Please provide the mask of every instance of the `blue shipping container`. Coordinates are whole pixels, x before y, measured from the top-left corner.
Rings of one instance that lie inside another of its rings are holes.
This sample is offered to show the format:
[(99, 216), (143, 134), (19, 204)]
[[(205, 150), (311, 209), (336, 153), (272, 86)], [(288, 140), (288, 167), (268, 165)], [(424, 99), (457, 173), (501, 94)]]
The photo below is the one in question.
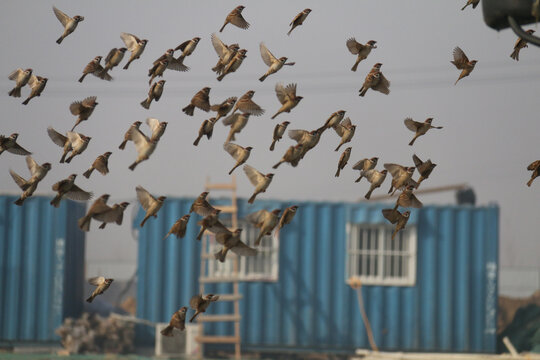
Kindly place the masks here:
[[(282, 230), (277, 251), (278, 276), (272, 281), (247, 281), (240, 283), (242, 348), (250, 350), (279, 349), (295, 350), (348, 351), (370, 347), (359, 309), (357, 294), (345, 281), (352, 275), (359, 275), (363, 282), (362, 290), (365, 307), (378, 349), (390, 351), (422, 351), (495, 353), (496, 335), (499, 211), (497, 206), (476, 207), (464, 206), (429, 206), (413, 211), (407, 226), (409, 230), (396, 237), (396, 242), (391, 241), (381, 209), (389, 206), (380, 204), (298, 202), (299, 209), (294, 221)], [(163, 237), (177, 219), (188, 212), (193, 199), (167, 199), (157, 219), (150, 219), (142, 230), (138, 226), (143, 214), (139, 213), (133, 225), (139, 231), (137, 303), (137, 316), (151, 321), (168, 322), (171, 314), (181, 306), (187, 305), (191, 296), (198, 293), (201, 245), (196, 240), (198, 215), (191, 217), (185, 239), (178, 240), (173, 236), (163, 241)], [(285, 208), (293, 203), (263, 200), (258, 200), (252, 207), (242, 200), (238, 204), (240, 218), (259, 209)], [(209, 323), (205, 325), (205, 335), (232, 335), (232, 323)], [(206, 286), (208, 293), (232, 293), (232, 285), (220, 283)], [(232, 303), (219, 302), (209, 308), (208, 313), (232, 313)], [(154, 337), (149, 329), (147, 337)]]
[(58, 209), (49, 204), (52, 198), (36, 196), (25, 201), (24, 206), (20, 207), (12, 203), (19, 197), (13, 196), (0, 196), (0, 342), (39, 342), (58, 341), (59, 337), (54, 332), (66, 317), (79, 317), (82, 312), (84, 296), (83, 292), (85, 253), (85, 235), (77, 227), (77, 219), (85, 214), (85, 204), (63, 201)]

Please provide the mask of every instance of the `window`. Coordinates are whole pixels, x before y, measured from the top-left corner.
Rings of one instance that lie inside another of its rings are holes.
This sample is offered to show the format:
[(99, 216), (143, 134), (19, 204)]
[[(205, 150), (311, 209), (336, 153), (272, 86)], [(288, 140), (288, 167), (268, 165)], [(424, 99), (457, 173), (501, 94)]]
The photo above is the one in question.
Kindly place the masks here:
[(394, 227), (389, 225), (357, 224), (349, 224), (347, 230), (347, 250), (346, 273), (347, 281), (358, 279), (365, 285), (387, 285), (410, 286), (415, 285), (416, 271), (416, 227), (411, 224), (397, 234), (393, 241), (391, 238)]
[[(279, 245), (279, 241), (273, 236), (265, 236), (257, 248), (258, 252), (256, 256), (250, 257), (240, 256), (239, 261), (238, 277), (243, 281), (278, 281)], [(232, 259), (236, 256), (232, 251), (228, 251), (225, 264), (211, 258), (208, 262), (208, 276), (215, 278), (225, 278), (233, 276), (234, 271)], [(244, 221), (239, 221), (239, 227), (243, 229), (241, 236), (241, 240), (250, 246), (254, 247), (254, 242), (260, 230), (251, 224)], [(209, 244), (208, 253), (213, 254), (222, 249), (222, 245), (216, 242), (214, 237), (210, 235), (208, 243)], [(225, 226), (229, 226), (226, 221), (222, 221)]]

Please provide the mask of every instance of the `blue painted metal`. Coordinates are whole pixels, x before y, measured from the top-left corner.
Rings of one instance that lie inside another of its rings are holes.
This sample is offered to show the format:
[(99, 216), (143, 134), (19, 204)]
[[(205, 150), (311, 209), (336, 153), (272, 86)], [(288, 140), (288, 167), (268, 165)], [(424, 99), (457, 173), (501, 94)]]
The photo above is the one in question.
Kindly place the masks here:
[(58, 210), (49, 204), (51, 198), (37, 196), (26, 200), (24, 206), (20, 207), (13, 204), (17, 197), (13, 196), (0, 196), (0, 342), (41, 342), (54, 341), (60, 338), (53, 332), (62, 322), (64, 318), (72, 316), (78, 317), (82, 313), (83, 301), (85, 235), (77, 227), (77, 219), (85, 214), (85, 204), (64, 200)]
[[(484, 207), (454, 206), (428, 206), (412, 212), (408, 225), (417, 225), (417, 259), (415, 286), (363, 286), (362, 290), (366, 309), (377, 344), (381, 350), (467, 352), (495, 353), (498, 255), (498, 206), (492, 205)], [(293, 222), (281, 231), (279, 262), (279, 280), (275, 282), (244, 282), (239, 285), (244, 298), (240, 303), (242, 318), (242, 346), (247, 349), (274, 349), (352, 351), (356, 348), (370, 348), (358, 307), (356, 293), (345, 282), (347, 223), (385, 224), (381, 211), (383, 204), (369, 204), (298, 202), (300, 208)], [(137, 315), (148, 320), (166, 322), (172, 313), (181, 306), (187, 305), (191, 296), (197, 293), (200, 262), (200, 244), (196, 240), (198, 215), (191, 216), (185, 239), (162, 239), (175, 220), (188, 212), (193, 199), (168, 199), (157, 219), (151, 219), (140, 232), (137, 295)], [(241, 199), (238, 204), (240, 217), (262, 208), (284, 208), (292, 203), (260, 200), (251, 206)], [(204, 332), (214, 335), (231, 335), (233, 331), (231, 323), (207, 323)], [(209, 293), (232, 293), (231, 284), (215, 284), (207, 286)], [(218, 303), (209, 312), (233, 312), (231, 303)], [(141, 211), (133, 225), (137, 228), (142, 216)], [(153, 337), (152, 331), (148, 330), (147, 337)]]

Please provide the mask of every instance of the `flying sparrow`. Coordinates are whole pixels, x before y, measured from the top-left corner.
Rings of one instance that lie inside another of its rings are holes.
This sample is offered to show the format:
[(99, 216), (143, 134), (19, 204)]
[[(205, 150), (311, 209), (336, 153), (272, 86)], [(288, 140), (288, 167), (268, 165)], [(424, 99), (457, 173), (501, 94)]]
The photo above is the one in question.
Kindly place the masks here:
[(72, 132), (76, 126), (83, 121), (88, 120), (98, 103), (96, 102), (97, 98), (96, 96), (88, 97), (81, 101), (77, 101), (72, 103), (69, 108), (72, 115), (78, 115), (77, 121), (71, 130)]
[(345, 150), (341, 155), (338, 163), (338, 167), (336, 172), (335, 177), (339, 177), (340, 173), (340, 172), (346, 165), (350, 157), (350, 154), (352, 149), (353, 148), (349, 147), (345, 149)]
[(219, 296), (211, 294), (209, 294), (203, 297), (202, 294), (201, 294), (193, 296), (190, 300), (190, 307), (196, 311), (195, 313), (190, 320), (190, 322), (193, 322), (197, 315), (203, 312), (205, 312), (211, 303), (217, 301), (219, 298)]
[(218, 75), (221, 74), (225, 66), (233, 59), (237, 52), (240, 48), (238, 44), (234, 44), (228, 45), (224, 44), (214, 32), (211, 37), (212, 44), (215, 50), (219, 57), (217, 64), (212, 68), (212, 71), (216, 72)]
[(211, 118), (203, 121), (200, 128), (199, 129), (198, 136), (192, 145), (197, 146), (202, 137), (205, 135), (207, 136), (207, 139), (211, 139), (213, 132), (214, 126), (216, 122), (216, 118), (213, 117)]
[(303, 159), (306, 153), (317, 145), (320, 139), (320, 137), (324, 131), (324, 127), (314, 130), (310, 131), (298, 129), (288, 131), (288, 136), (299, 144), (303, 145), (301, 159)]
[(2, 154), (5, 150), (13, 154), (20, 155), (31, 155), (32, 153), (28, 151), (19, 145), (16, 141), (19, 135), (18, 133), (14, 133), (7, 137), (0, 135), (0, 154)]
[(229, 230), (220, 222), (218, 217), (221, 210), (216, 210), (216, 212), (212, 214), (205, 216), (204, 218), (197, 222), (197, 225), (201, 226), (201, 228), (196, 238), (196, 239), (200, 241), (205, 231), (207, 230), (215, 234), (222, 232), (228, 232)]
[(180, 330), (180, 331), (184, 331), (185, 329), (185, 325), (186, 313), (188, 309), (187, 307), (183, 306), (177, 311), (173, 314), (171, 318), (168, 326), (161, 330), (161, 335), (170, 337), (174, 336), (173, 334), (173, 329), (176, 328)]
[(158, 119), (154, 118), (146, 118), (146, 123), (149, 127), (151, 131), (151, 135), (150, 140), (157, 141), (159, 141), (162, 136), (167, 128), (168, 122), (161, 121), (161, 123)]
[(222, 32), (226, 25), (230, 23), (231, 24), (236, 26), (242, 29), (248, 29), (250, 25), (244, 18), (242, 15), (242, 11), (243, 11), (245, 7), (243, 6), (238, 6), (230, 12), (227, 16), (223, 25), (219, 31), (220, 32)]
[(90, 303), (94, 300), (95, 297), (104, 293), (109, 287), (114, 280), (114, 279), (110, 278), (106, 278), (102, 276), (98, 277), (94, 277), (89, 279), (88, 282), (92, 285), (97, 286), (97, 287), (88, 299), (85, 300)]
[(540, 175), (540, 160), (537, 160), (533, 162), (527, 167), (527, 170), (532, 171), (531, 178), (527, 183), (527, 186), (531, 186), (534, 179)]
[(285, 121), (280, 124), (277, 124), (274, 129), (273, 134), (273, 139), (270, 147), (270, 151), (273, 151), (275, 147), (276, 142), (277, 142), (282, 139), (287, 127), (290, 123), (289, 121)]
[(387, 170), (383, 170), (380, 172), (374, 169), (368, 169), (370, 170), (366, 170), (362, 171), (362, 176), (366, 177), (367, 181), (371, 183), (371, 185), (369, 191), (365, 194), (365, 198), (369, 200), (372, 193), (375, 189), (380, 187), (384, 181), (386, 177), (387, 173)]
[[(510, 57), (515, 60), (519, 62), (519, 54), (521, 49), (524, 48), (528, 47), (527, 42), (527, 41), (523, 39), (518, 37), (518, 38), (514, 46), (513, 52), (511, 53)], [(526, 31), (529, 35), (532, 35), (535, 31), (531, 29), (530, 29)]]
[(174, 49), (176, 51), (180, 50), (183, 53), (176, 59), (180, 62), (183, 62), (184, 58), (192, 54), (196, 48), (200, 40), (200, 38), (198, 37), (194, 37), (193, 39), (185, 41)]
[(157, 66), (163, 61), (167, 61), (166, 69), (177, 71), (185, 72), (189, 70), (189, 67), (185, 65), (180, 61), (175, 58), (174, 55), (175, 49), (169, 49), (157, 59), (153, 63), (153, 68), (150, 69), (148, 76), (151, 76), (152, 70)]
[(28, 83), (31, 89), (31, 92), (27, 99), (23, 102), (22, 103), (23, 105), (27, 105), (31, 99), (35, 97), (39, 97), (44, 89), (47, 83), (48, 79), (43, 77), (34, 75), (32, 74)]
[(82, 174), (87, 178), (90, 178), (91, 175), (94, 170), (96, 170), (103, 175), (107, 175), (109, 171), (108, 166), (108, 160), (112, 152), (107, 152), (103, 154), (98, 156), (92, 164), (90, 168)]
[(395, 236), (400, 230), (404, 229), (409, 219), (410, 211), (406, 211), (401, 214), (398, 210), (392, 209), (383, 209), (382, 212), (383, 215), (387, 220), (396, 225), (395, 229), (392, 235), (391, 239), (394, 240)]
[(226, 75), (237, 71), (240, 66), (243, 62), (243, 60), (247, 57), (246, 52), (247, 54), (247, 49), (241, 49), (237, 51), (237, 52), (231, 60), (231, 61), (224, 66), (222, 70), (220, 75), (217, 78), (218, 81), (222, 81), (222, 80)]
[(212, 105), (210, 108), (211, 111), (213, 111), (217, 112), (216, 119), (216, 123), (222, 117), (227, 116), (230, 111), (231, 111), (236, 102), (237, 98), (238, 97), (231, 97), (226, 99), (226, 100), (219, 104)]
[(211, 89), (209, 87), (205, 87), (197, 92), (193, 97), (188, 105), (181, 110), (189, 116), (193, 116), (195, 107), (196, 107), (206, 112), (210, 111), (209, 93)]
[(393, 195), (397, 190), (402, 188), (411, 184), (412, 179), (411, 178), (414, 172), (415, 167), (405, 167), (398, 164), (389, 163), (385, 163), (384, 168), (391, 174), (392, 178), (391, 186), (388, 193)]
[(414, 154), (413, 155), (413, 160), (416, 167), (420, 175), (416, 188), (418, 188), (423, 180), (427, 179), (437, 164), (432, 163), (430, 159), (424, 162)]
[(280, 219), (279, 214), (280, 216), (281, 209), (276, 209), (271, 212), (263, 209), (253, 213), (247, 215), (246, 219), (253, 224), (255, 227), (260, 229), (259, 233), (255, 241), (255, 246), (259, 246), (262, 239), (265, 235), (271, 235), (271, 233), (278, 224)]
[(78, 220), (78, 227), (83, 231), (87, 232), (90, 230), (90, 226), (91, 220), (94, 216), (105, 212), (110, 211), (111, 208), (106, 204), (110, 196), (109, 194), (105, 194), (96, 199), (87, 212), (83, 217)]
[(215, 236), (217, 242), (223, 245), (222, 249), (214, 254), (214, 257), (221, 262), (225, 262), (226, 255), (230, 249), (238, 256), (254, 256), (257, 254), (257, 250), (250, 247), (240, 240), (240, 236), (242, 229), (237, 229), (233, 232), (227, 231), (217, 233)]
[(207, 192), (202, 192), (194, 201), (191, 206), (189, 214), (190, 214), (194, 212), (202, 216), (207, 216), (212, 214), (216, 215), (218, 212), (218, 210), (211, 206), (209, 202), (206, 199), (209, 193)]
[(245, 148), (239, 145), (233, 143), (227, 142), (223, 146), (226, 151), (237, 161), (233, 168), (228, 172), (230, 176), (234, 170), (238, 167), (246, 162), (250, 155), (252, 148), (251, 146), (245, 147)]
[(50, 203), (50, 204), (58, 208), (60, 204), (60, 202), (64, 196), (71, 200), (80, 201), (84, 201), (92, 199), (93, 193), (91, 192), (87, 192), (83, 190), (74, 184), (75, 179), (77, 175), (73, 174), (67, 178), (56, 183), (52, 186), (52, 190), (58, 193)]
[(255, 93), (256, 92), (252, 90), (250, 90), (240, 97), (240, 99), (236, 103), (233, 109), (233, 114), (238, 110), (244, 113), (247, 113), (254, 116), (259, 116), (264, 114), (265, 110), (255, 103), (252, 99)]
[(421, 208), (423, 205), (416, 197), (413, 193), (414, 186), (407, 186), (399, 196), (397, 200), (395, 205), (394, 210), (397, 210), (398, 206), (406, 207)]
[(377, 48), (376, 41), (372, 40), (369, 41), (364, 45), (356, 41), (355, 38), (350, 38), (346, 41), (346, 45), (351, 54), (357, 55), (357, 58), (351, 70), (351, 71), (355, 72), (360, 62), (368, 57), (372, 49)]
[(276, 96), (282, 105), (278, 112), (271, 117), (271, 120), (275, 118), (280, 114), (284, 112), (290, 113), (290, 111), (304, 98), (301, 96), (297, 96), (296, 91), (297, 85), (293, 83), (289, 84), (285, 87), (280, 83), (277, 83), (275, 87)]
[(39, 183), (47, 174), (51, 167), (51, 163), (43, 163), (41, 166), (36, 163), (31, 156), (26, 156), (26, 160), (27, 166), (30, 172), (31, 176), (28, 180), (26, 180), (10, 169), (10, 174), (15, 182), (23, 192), (19, 199), (17, 199), (14, 203), (19, 206), (23, 205), (24, 201), (34, 193)]
[(29, 81), (32, 75), (33, 69), (29, 68), (25, 70), (19, 68), (10, 73), (8, 77), (10, 81), (11, 80), (15, 81), (16, 85), (13, 89), (8, 92), (9, 96), (17, 97), (21, 97), (21, 88), (26, 85)]
[(249, 113), (242, 113), (244, 114), (236, 113), (238, 114), (233, 114), (224, 119), (222, 123), (226, 126), (230, 126), (231, 128), (227, 137), (226, 142), (227, 143), (231, 141), (235, 141), (235, 134), (240, 133), (241, 131), (246, 125), (249, 119), (250, 115)]
[(143, 52), (148, 41), (148, 40), (144, 39), (142, 40), (132, 34), (123, 32), (119, 35), (127, 48), (131, 53), (130, 58), (126, 64), (123, 69), (127, 70), (129, 66), (134, 60), (139, 59)]
[(164, 72), (167, 68), (169, 63), (167, 60), (164, 60), (160, 61), (156, 64), (150, 69), (149, 70), (148, 76), (150, 76), (149, 84), (150, 86), (155, 77), (162, 77)]
[(417, 138), (427, 133), (428, 130), (433, 128), (434, 129), (441, 129), (444, 127), (439, 127), (431, 125), (433, 118), (429, 118), (427, 119), (423, 122), (419, 122), (415, 121), (411, 118), (406, 118), (404, 121), (405, 126), (411, 131), (415, 132), (415, 134), (414, 138), (410, 141), (409, 145), (412, 146)]
[(337, 152), (342, 145), (351, 141), (354, 135), (356, 127), (356, 125), (352, 125), (350, 118), (345, 118), (342, 122), (334, 127), (334, 129), (338, 135), (339, 136), (341, 137), (341, 141), (335, 150)]
[(83, 21), (84, 17), (77, 15), (72, 18), (67, 15), (55, 7), (53, 5), (53, 10), (55, 15), (64, 27), (64, 31), (62, 35), (55, 42), (60, 45), (64, 38), (73, 32), (76, 28), (79, 22)]
[(152, 100), (159, 101), (163, 92), (164, 86), (166, 80), (160, 80), (160, 81), (153, 83), (150, 88), (148, 93), (148, 97), (140, 103), (142, 107), (146, 108), (144, 109), (149, 109), (151, 104)]
[(292, 146), (289, 147), (283, 156), (280, 161), (273, 166), (273, 169), (277, 169), (281, 164), (287, 162), (291, 164), (291, 166), (296, 167), (301, 159), (304, 152), (303, 153), (304, 147), (304, 145), (303, 145), (299, 143), (299, 144)]
[(376, 63), (366, 77), (364, 82), (360, 90), (359, 96), (365, 96), (368, 89), (372, 89), (380, 92), (387, 95), (390, 93), (390, 83), (384, 76), (380, 69), (382, 65), (381, 63)]
[(286, 225), (292, 222), (293, 219), (296, 214), (298, 207), (297, 205), (294, 205), (287, 208), (286, 208), (281, 217), (277, 226), (276, 232), (276, 236), (279, 236), (279, 232), (281, 228), (282, 228)]
[(97, 56), (87, 64), (83, 70), (83, 75), (79, 78), (78, 82), (82, 83), (85, 78), (88, 74), (91, 74), (102, 79), (109, 81), (113, 80), (113, 79), (104, 69), (101, 65), (100, 62), (102, 58), (101, 56)]
[(139, 227), (143, 227), (145, 223), (149, 218), (153, 216), (153, 217), (157, 218), (157, 214), (164, 202), (166, 198), (165, 196), (161, 196), (157, 199), (141, 186), (140, 185), (136, 187), (137, 198), (146, 213), (144, 218)]
[(119, 149), (124, 150), (127, 143), (127, 142), (132, 140), (131, 138), (131, 134), (132, 128), (137, 129), (137, 131), (142, 123), (141, 121), (135, 121), (130, 127), (126, 133), (125, 133), (123, 142), (119, 145)]
[(129, 204), (129, 202), (123, 202), (119, 204), (114, 204), (108, 211), (94, 215), (94, 220), (102, 221), (102, 223), (99, 227), (99, 229), (104, 229), (107, 223), (111, 223), (115, 222), (117, 225), (121, 225), (123, 220), (123, 214), (125, 210)]
[(131, 127), (130, 130), (130, 136), (135, 145), (136, 150), (138, 155), (134, 163), (129, 166), (129, 169), (133, 171), (139, 163), (143, 161), (148, 160), (150, 156), (155, 150), (158, 144), (158, 140), (149, 138), (138, 129)]
[(287, 63), (288, 57), (282, 57), (278, 59), (269, 51), (262, 41), (260, 44), (260, 50), (261, 56), (265, 64), (269, 67), (267, 71), (258, 81), (263, 81), (270, 75), (278, 71), (285, 65), (291, 66), (295, 64), (294, 62)]
[(450, 62), (455, 65), (457, 69), (462, 70), (460, 74), (458, 79), (455, 81), (455, 86), (459, 80), (467, 76), (472, 72), (475, 67), (477, 60), (469, 60), (465, 54), (459, 47), (455, 47), (453, 51), (453, 56), (454, 60)]
[(309, 14), (312, 10), (308, 8), (307, 8), (301, 12), (295, 16), (295, 17), (290, 24), (291, 28), (286, 35), (290, 35), (293, 30), (298, 26), (302, 25), (305, 20)]
[(190, 218), (190, 214), (186, 214), (176, 221), (170, 229), (163, 239), (164, 240), (172, 234), (173, 234), (179, 239), (183, 238), (185, 236), (188, 222)]
[(270, 173), (266, 174), (263, 174), (255, 169), (249, 165), (245, 164), (243, 169), (253, 186), (256, 186), (253, 194), (248, 201), (249, 204), (252, 204), (259, 193), (264, 193), (272, 181), (274, 174)]
[(365, 158), (359, 161), (353, 165), (353, 169), (355, 170), (359, 170), (360, 172), (360, 177), (354, 182), (359, 182), (364, 176), (363, 172), (372, 169), (374, 169), (378, 161), (378, 157), (373, 157), (370, 159)]
[(332, 113), (328, 119), (326, 121), (322, 128), (325, 130), (331, 128), (335, 128), (342, 120), (343, 119), (346, 112), (345, 110), (339, 110), (339, 111)]
[[(48, 127), (47, 130), (49, 136), (54, 143), (59, 146), (63, 148), (63, 153), (59, 163), (67, 162), (68, 164), (72, 159), (73, 157), (81, 153), (86, 149), (91, 138), (79, 133), (71, 132), (67, 132), (66, 136), (62, 135), (51, 127)], [(71, 152), (70, 157), (66, 159), (66, 157), (69, 152)]]
[(110, 51), (105, 59), (105, 64), (104, 68), (102, 72), (105, 73), (109, 71), (110, 70), (112, 71), (114, 67), (118, 66), (123, 59), (124, 55), (127, 50), (127, 48), (123, 47), (121, 48), (114, 48), (110, 50)]
[(463, 11), (467, 6), (472, 5), (473, 9), (475, 9), (478, 4), (479, 4), (480, 0), (467, 0), (467, 2), (463, 8), (461, 10)]

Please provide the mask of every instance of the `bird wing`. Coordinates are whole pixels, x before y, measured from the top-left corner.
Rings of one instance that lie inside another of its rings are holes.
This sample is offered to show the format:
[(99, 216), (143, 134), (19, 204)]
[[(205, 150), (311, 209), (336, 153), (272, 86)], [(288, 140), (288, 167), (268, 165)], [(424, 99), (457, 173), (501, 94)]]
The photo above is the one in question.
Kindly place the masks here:
[(78, 101), (74, 101), (76, 102), (71, 103), (69, 108), (72, 115), (79, 115), (83, 107), (82, 102)]
[(377, 84), (372, 87), (374, 91), (375, 90), (381, 92), (385, 94), (389, 94), (390, 90), (389, 91), (390, 81), (385, 78), (382, 72), (379, 72), (379, 80)]
[(243, 112), (245, 112), (256, 116), (261, 115), (266, 111), (260, 107), (260, 106), (250, 99), (246, 99), (242, 101), (237, 103), (237, 107)]
[(395, 224), (398, 222), (402, 215), (398, 210), (390, 209), (383, 209), (382, 212), (383, 216), (389, 221), (393, 224)]
[(152, 203), (156, 201), (152, 195), (146, 190), (141, 186), (137, 186), (136, 189), (137, 197), (142, 206), (144, 210), (148, 210)]
[(214, 32), (211, 36), (211, 41), (214, 48), (216, 52), (220, 58), (224, 57), (228, 52), (229, 51), (227, 47), (219, 38)]
[(105, 64), (109, 62), (114, 55), (118, 50), (117, 48), (112, 48), (114, 49), (111, 49), (105, 59)]
[(263, 181), (264, 181), (265, 176), (261, 173), (249, 165), (245, 164), (243, 168), (248, 178), (252, 184), (253, 186), (257, 186)]
[(190, 300), (190, 307), (194, 309), (197, 309), (204, 300), (201, 293), (197, 295), (194, 295)]
[(354, 164), (353, 169), (356, 170), (363, 170), (364, 168), (364, 163), (369, 159), (363, 159)]
[(338, 136), (342, 137), (345, 131), (345, 126), (341, 123), (339, 124), (337, 124), (334, 128), (335, 132), (339, 135)]
[(208, 112), (210, 109), (209, 97), (206, 93), (201, 90), (192, 98), (192, 104), (203, 110)]
[(16, 81), (20, 74), (21, 74), (25, 71), (23, 69), (19, 68), (11, 72), (9, 76), (8, 75), (9, 80), (14, 80)]
[(100, 277), (93, 277), (89, 279), (88, 280), (88, 281), (91, 285), (98, 286), (104, 283), (105, 282), (105, 278), (102, 276), (98, 276)]
[(188, 40), (184, 42), (179, 45), (174, 49), (175, 51), (179, 50), (184, 51), (184, 50), (186, 47), (191, 41), (192, 40)]
[(167, 69), (184, 72), (189, 70), (189, 67), (183, 64), (183, 62), (173, 58), (168, 62)]
[(346, 45), (349, 51), (353, 54), (358, 54), (365, 46), (355, 40), (355, 38), (350, 38), (346, 41)]
[[(106, 206), (100, 209), (103, 211), (99, 211), (99, 213), (94, 215), (93, 218), (99, 221), (106, 222), (106, 223), (113, 222), (117, 220), (118, 220), (118, 216), (117, 209), (115, 208), (109, 207), (108, 205), (104, 204)], [(124, 212), (120, 212), (120, 217), (122, 217), (123, 213)]]
[(263, 209), (256, 212), (249, 214), (246, 216), (246, 220), (254, 224), (258, 224), (262, 222), (270, 213), (269, 211)]
[(406, 118), (404, 121), (405, 126), (410, 130), (414, 132), (416, 132), (418, 128), (420, 128), (423, 124), (423, 123), (415, 121), (411, 118)]
[(241, 14), (236, 14), (235, 16), (229, 17), (228, 18), (231, 24), (243, 29), (248, 29), (250, 25), (243, 17)]
[(235, 160), (238, 160), (238, 158), (243, 149), (242, 147), (236, 144), (232, 143), (225, 143), (223, 147)]
[(413, 161), (415, 165), (417, 168), (421, 166), (423, 163), (419, 157), (414, 154), (413, 155)]
[(47, 128), (47, 132), (52, 141), (57, 145), (63, 148), (67, 140), (67, 137), (59, 133), (51, 127), (50, 126)]
[(389, 163), (385, 163), (384, 166), (385, 169), (389, 171), (393, 178), (401, 176), (406, 171), (405, 167), (402, 166), (398, 164)]
[(288, 132), (288, 136), (292, 139), (298, 142), (299, 142), (303, 139), (305, 135), (309, 134), (310, 133), (306, 130), (296, 129), (292, 130), (289, 130)]
[(540, 167), (540, 160), (537, 160), (533, 162), (527, 167), (527, 170), (532, 171), (533, 171)]
[(222, 122), (223, 122), (223, 125), (228, 126), (234, 124), (241, 114), (237, 113), (227, 116)]
[(253, 248), (250, 247), (243, 242), (242, 241), (238, 241), (235, 247), (231, 248), (231, 251), (240, 256), (254, 256), (257, 254), (257, 250)]
[(25, 190), (26, 189), (27, 181), (19, 175), (12, 170), (10, 168), (9, 172), (11, 176), (15, 182), (21, 189), (21, 190)]
[(362, 175), (371, 183), (374, 181), (376, 176), (380, 174), (379, 173), (377, 170), (373, 169), (369, 169), (369, 170), (362, 171)]
[(65, 27), (67, 23), (71, 20), (72, 20), (71, 17), (70, 17), (60, 10), (53, 6), (53, 10), (55, 15), (57, 18), (62, 24)]
[(92, 198), (93, 194), (92, 192), (87, 192), (78, 187), (77, 185), (73, 184), (69, 191), (64, 195), (69, 199), (77, 201), (84, 201), (89, 200)]
[(140, 40), (138, 37), (132, 34), (123, 32), (120, 35), (120, 36), (122, 40), (125, 44), (128, 50), (132, 52), (138, 48), (138, 43)]
[(22, 155), (28, 155), (32, 154), (32, 153), (28, 151), (19, 145), (20, 144), (15, 143), (12, 147), (8, 148), (7, 151), (13, 154)]
[(32, 176), (34, 176), (41, 168), (37, 163), (31, 156), (27, 156), (26, 159), (27, 166)]
[(463, 50), (458, 47), (455, 47), (453, 51), (454, 65), (459, 69), (463, 69), (465, 66), (469, 61), (468, 57), (467, 57), (463, 51)]
[(28, 84), (32, 89), (36, 87), (39, 83), (39, 80), (37, 76), (33, 74), (32, 74), (28, 82)]
[(96, 101), (97, 99), (97, 97), (95, 96), (91, 96), (86, 98), (82, 101), (82, 105), (86, 107), (92, 107)]
[(287, 101), (288, 95), (287, 89), (280, 83), (277, 83), (275, 87), (275, 89), (276, 95), (281, 104), (283, 104)]
[(134, 142), (137, 152), (140, 153), (145, 150), (148, 145), (150, 141), (150, 139), (138, 129), (133, 127), (130, 131), (131, 140)]
[(218, 220), (217, 220), (211, 225), (213, 226), (208, 227), (207, 230), (215, 234), (223, 233), (227, 233), (231, 234), (230, 230), (229, 230)]
[(82, 141), (81, 134), (74, 132), (68, 131), (66, 135), (70, 143), (73, 144), (77, 142), (81, 142)]
[[(157, 131), (158, 131), (160, 123), (158, 119), (154, 118), (147, 118), (146, 120), (146, 124), (150, 127), (152, 134), (152, 135)], [(154, 86), (156, 84), (155, 82)]]
[(260, 50), (261, 56), (264, 62), (267, 66), (272, 66), (272, 65), (277, 59), (267, 48), (263, 42), (261, 42), (260, 45)]
[(419, 201), (414, 194), (410, 193), (406, 198), (402, 199), (401, 204), (402, 206), (407, 207), (420, 208), (423, 206), (422, 202)]
[(227, 231), (224, 231), (215, 233), (215, 238), (218, 243), (224, 245), (228, 239), (232, 236), (233, 236), (232, 231), (231, 233), (228, 229)]

